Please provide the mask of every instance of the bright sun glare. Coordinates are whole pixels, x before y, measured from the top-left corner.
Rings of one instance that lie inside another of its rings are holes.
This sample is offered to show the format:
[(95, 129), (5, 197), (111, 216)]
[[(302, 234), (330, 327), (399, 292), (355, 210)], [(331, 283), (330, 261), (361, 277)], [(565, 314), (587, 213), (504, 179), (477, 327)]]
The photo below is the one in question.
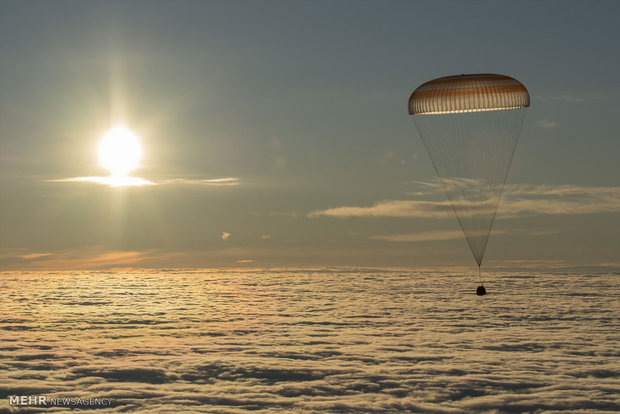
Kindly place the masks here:
[(140, 142), (137, 136), (125, 127), (120, 126), (112, 129), (104, 135), (98, 147), (99, 161), (105, 168), (109, 170), (112, 176), (119, 177), (123, 177), (127, 176), (129, 172), (137, 167), (142, 155), (142, 151)]

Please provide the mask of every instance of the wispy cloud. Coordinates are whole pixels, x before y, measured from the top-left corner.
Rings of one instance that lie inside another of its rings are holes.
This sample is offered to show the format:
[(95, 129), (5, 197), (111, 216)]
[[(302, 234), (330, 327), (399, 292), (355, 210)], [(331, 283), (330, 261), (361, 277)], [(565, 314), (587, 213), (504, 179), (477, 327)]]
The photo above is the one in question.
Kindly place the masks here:
[(517, 259), (513, 260), (490, 260), (487, 267), (494, 268), (512, 268), (535, 269), (560, 269), (569, 267), (565, 260), (561, 259)]
[(526, 230), (525, 233), (530, 236), (545, 236), (560, 233), (556, 230), (546, 229), (543, 229), (539, 230)]
[(560, 124), (557, 122), (544, 119), (543, 120), (539, 120), (536, 124), (541, 127), (545, 129), (551, 129), (555, 128)]
[(157, 260), (170, 255), (163, 254), (152, 251), (128, 251), (106, 250), (95, 246), (85, 248), (52, 253), (34, 253), (12, 252), (2, 254), (0, 257), (3, 261), (20, 260), (27, 261), (27, 268), (32, 269), (60, 270), (79, 269), (105, 269), (141, 266), (154, 260)]
[(368, 207), (347, 206), (331, 208), (324, 210), (315, 211), (308, 214), (310, 218), (323, 216), (334, 217), (417, 217), (426, 218), (449, 217), (453, 214), (452, 209), (448, 202), (408, 201), (410, 200), (385, 200)]
[(248, 259), (244, 259), (242, 260), (238, 260), (235, 262), (240, 263), (254, 263), (255, 261), (256, 260)]
[(41, 258), (48, 257), (54, 255), (51, 253), (31, 253), (29, 254), (25, 254), (17, 256), (18, 257), (22, 259), (29, 260), (39, 259)]
[(89, 267), (92, 266), (96, 267), (112, 265), (123, 265), (134, 264), (146, 260), (146, 254), (142, 251), (112, 251), (98, 255), (87, 260)]
[[(371, 239), (376, 240), (381, 240), (391, 242), (414, 242), (437, 241), (460, 239), (464, 238), (463, 231), (430, 231), (428, 232), (411, 233), (405, 234), (383, 235), (371, 236)], [(494, 231), (493, 234), (499, 234), (504, 233), (504, 231)]]
[(426, 232), (403, 234), (370, 236), (372, 240), (380, 240), (392, 242), (414, 242), (433, 241), (446, 240), (459, 239), (464, 237), (462, 231), (435, 231), (431, 232)]
[(168, 179), (160, 181), (159, 184), (184, 184), (195, 185), (218, 186), (236, 186), (240, 185), (240, 179), (235, 177), (224, 177), (226, 178), (204, 179), (188, 179), (180, 178)]
[[(504, 217), (514, 217), (526, 215), (546, 214), (559, 215), (613, 213), (620, 212), (620, 187), (593, 187), (570, 185), (542, 185), (514, 184), (506, 186), (503, 200), (498, 210), (498, 215)], [(344, 206), (315, 211), (308, 214), (309, 217), (403, 217), (436, 218), (453, 217), (452, 205), (447, 201), (399, 200), (382, 200), (370, 206)], [(465, 212), (470, 211), (475, 214), (477, 208), (484, 208), (488, 206), (488, 201), (474, 202), (464, 200), (458, 202), (458, 208)], [(438, 191), (441, 187), (436, 183), (423, 183), (426, 191), (417, 194), (430, 194)]]
[(92, 183), (111, 186), (112, 187), (138, 186), (152, 185), (156, 185), (156, 183), (139, 177), (120, 176), (110, 176), (100, 177), (95, 176), (91, 177), (78, 177), (59, 179), (44, 180), (47, 182), (57, 182), (55, 183), (64, 182), (73, 182)]
[(223, 240), (227, 240), (231, 237), (231, 233), (226, 232), (222, 232), (221, 239)]
[(91, 183), (99, 184), (114, 187), (125, 187), (129, 186), (133, 187), (163, 185), (172, 185), (176, 184), (185, 185), (224, 186), (237, 186), (241, 184), (239, 178), (231, 177), (208, 179), (196, 179), (176, 178), (150, 181), (139, 177), (123, 176), (110, 176), (100, 177), (94, 176), (92, 177), (76, 177), (57, 179), (53, 179), (45, 180), (45, 182), (62, 183), (72, 182)]
[(539, 95), (535, 95), (535, 98), (545, 103), (556, 103), (561, 102), (573, 104), (579, 104), (587, 102), (586, 98), (576, 96), (566, 95), (551, 95), (547, 96)]

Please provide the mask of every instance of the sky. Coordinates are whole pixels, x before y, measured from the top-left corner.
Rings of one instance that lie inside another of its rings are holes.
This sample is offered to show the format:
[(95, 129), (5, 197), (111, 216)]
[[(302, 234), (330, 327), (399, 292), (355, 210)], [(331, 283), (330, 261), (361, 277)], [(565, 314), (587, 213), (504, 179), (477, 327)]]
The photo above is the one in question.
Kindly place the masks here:
[[(454, 216), (427, 212), (424, 203), (447, 203), (420, 138), (407, 111), (407, 98), (416, 87), (432, 78), (463, 73), (501, 73), (517, 78), (529, 89), (531, 100), (484, 261), (487, 269), (597, 267), (620, 268), (620, 144), (617, 121), (620, 106), (618, 1), (389, 1), (106, 1), (0, 1), (0, 269), (84, 269), (137, 267), (390, 266), (440, 269), (447, 267), (474, 268), (475, 263)], [(83, 177), (104, 177), (109, 174), (97, 159), (97, 145), (108, 129), (123, 124), (141, 138), (143, 158), (131, 175), (149, 183), (141, 186), (112, 186)]]

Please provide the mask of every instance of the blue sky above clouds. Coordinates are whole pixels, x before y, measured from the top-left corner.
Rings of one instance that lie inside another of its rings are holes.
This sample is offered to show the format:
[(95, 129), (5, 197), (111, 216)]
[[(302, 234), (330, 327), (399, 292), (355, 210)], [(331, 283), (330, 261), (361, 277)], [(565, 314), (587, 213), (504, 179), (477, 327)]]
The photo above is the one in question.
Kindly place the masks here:
[[(147, 1), (87, 3), (4, 2), (0, 7), (0, 192), (0, 263), (7, 268), (32, 268), (110, 266), (231, 266), (244, 259), (261, 266), (298, 265), (473, 266), (465, 240), (456, 238), (457, 221), (448, 214), (429, 218), (423, 206), (446, 204), (445, 195), (427, 190), (436, 183), (433, 168), (407, 112), (405, 103), (412, 90), (429, 79), (450, 74), (485, 72), (509, 74), (527, 85), (532, 99), (508, 179), (509, 184), (487, 252), (488, 263), (517, 260), (572, 266), (595, 266), (618, 263), (620, 211), (617, 115), (620, 103), (617, 1), (479, 2), (305, 2), (273, 1), (157, 2)], [(141, 137), (145, 155), (134, 176), (158, 185), (120, 188), (77, 178), (106, 176), (96, 157), (96, 146), (102, 134), (117, 123), (125, 124)], [(400, 202), (407, 212), (395, 218), (389, 214), (327, 214), (349, 208), (366, 212)], [(98, 257), (114, 258), (102, 264)]]

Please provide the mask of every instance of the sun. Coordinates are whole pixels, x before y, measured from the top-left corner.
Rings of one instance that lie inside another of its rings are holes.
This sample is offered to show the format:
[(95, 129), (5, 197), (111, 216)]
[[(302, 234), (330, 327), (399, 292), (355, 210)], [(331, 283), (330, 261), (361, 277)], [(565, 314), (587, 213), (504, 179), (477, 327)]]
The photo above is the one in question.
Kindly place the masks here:
[(130, 171), (137, 167), (142, 156), (142, 150), (140, 142), (137, 136), (127, 128), (122, 126), (117, 126), (108, 131), (101, 140), (98, 147), (99, 160), (102, 165), (109, 170), (112, 176), (119, 177), (124, 177), (128, 175)]

